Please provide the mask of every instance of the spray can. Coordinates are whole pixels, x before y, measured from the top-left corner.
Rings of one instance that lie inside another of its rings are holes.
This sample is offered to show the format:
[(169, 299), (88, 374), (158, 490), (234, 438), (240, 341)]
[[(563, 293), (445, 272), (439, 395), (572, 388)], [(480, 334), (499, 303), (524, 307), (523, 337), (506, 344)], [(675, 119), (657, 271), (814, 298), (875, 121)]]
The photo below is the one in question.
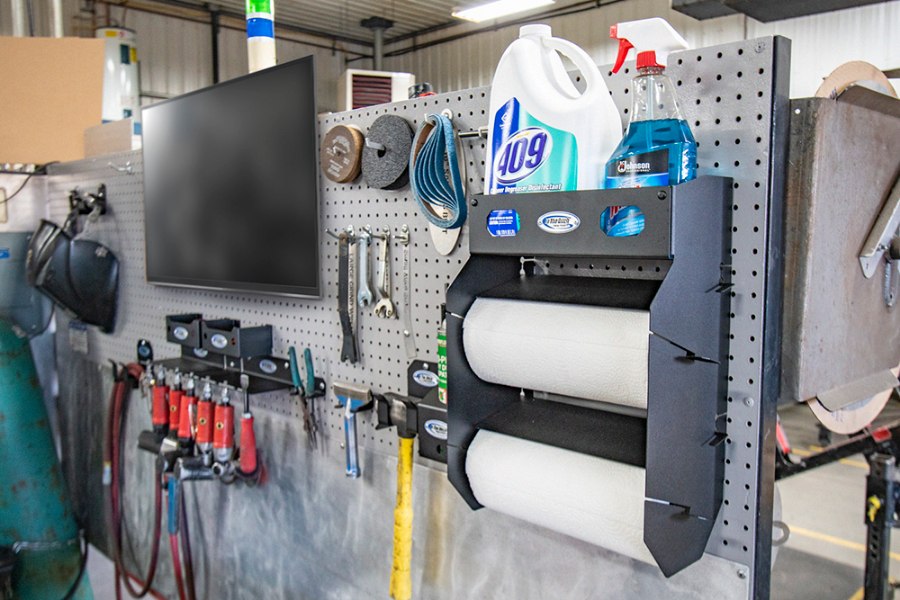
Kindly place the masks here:
[(438, 399), (441, 404), (446, 405), (448, 400), (447, 391), (447, 355), (446, 332), (446, 305), (441, 306), (442, 316), (437, 335), (438, 355), (437, 371), (438, 379)]

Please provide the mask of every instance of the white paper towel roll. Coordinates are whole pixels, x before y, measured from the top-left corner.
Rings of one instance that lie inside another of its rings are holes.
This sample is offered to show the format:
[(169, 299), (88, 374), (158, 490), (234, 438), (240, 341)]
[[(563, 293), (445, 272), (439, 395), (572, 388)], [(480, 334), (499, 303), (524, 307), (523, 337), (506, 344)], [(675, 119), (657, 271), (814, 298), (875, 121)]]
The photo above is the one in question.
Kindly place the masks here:
[(651, 564), (656, 563), (643, 541), (643, 518), (645, 471), (641, 468), (488, 431), (483, 430), (478, 432), (467, 453), (466, 472), (476, 499), (486, 507)]
[(649, 335), (649, 312), (577, 305), (479, 298), (474, 302), (463, 323), (463, 341), (466, 357), (476, 375), (487, 382), (646, 409), (647, 405)]

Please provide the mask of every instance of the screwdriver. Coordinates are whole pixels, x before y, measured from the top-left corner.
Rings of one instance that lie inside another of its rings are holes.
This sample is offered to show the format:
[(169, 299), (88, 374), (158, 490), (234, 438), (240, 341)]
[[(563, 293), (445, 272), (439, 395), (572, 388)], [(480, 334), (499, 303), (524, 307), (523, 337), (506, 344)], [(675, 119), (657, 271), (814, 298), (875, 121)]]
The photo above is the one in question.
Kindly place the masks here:
[(245, 476), (251, 476), (255, 474), (258, 466), (256, 442), (254, 430), (254, 420), (250, 410), (249, 391), (249, 376), (243, 373), (240, 377), (240, 384), (242, 389), (244, 404), (244, 410), (242, 415), (241, 424), (240, 467), (241, 473)]

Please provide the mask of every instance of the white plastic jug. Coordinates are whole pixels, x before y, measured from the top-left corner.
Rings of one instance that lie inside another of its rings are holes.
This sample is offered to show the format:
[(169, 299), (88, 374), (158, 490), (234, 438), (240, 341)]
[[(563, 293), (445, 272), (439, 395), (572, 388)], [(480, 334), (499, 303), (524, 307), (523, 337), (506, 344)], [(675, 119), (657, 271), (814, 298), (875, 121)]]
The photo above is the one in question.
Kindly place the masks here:
[[(622, 136), (621, 119), (598, 68), (584, 50), (569, 41), (552, 37), (550, 26), (534, 23), (520, 28), (520, 37), (507, 48), (498, 65), (491, 87), (489, 133), (485, 174), (485, 193), (490, 194), (597, 189), (602, 187), (604, 164)], [(585, 92), (579, 93), (567, 74), (560, 53), (574, 63), (586, 85)]]

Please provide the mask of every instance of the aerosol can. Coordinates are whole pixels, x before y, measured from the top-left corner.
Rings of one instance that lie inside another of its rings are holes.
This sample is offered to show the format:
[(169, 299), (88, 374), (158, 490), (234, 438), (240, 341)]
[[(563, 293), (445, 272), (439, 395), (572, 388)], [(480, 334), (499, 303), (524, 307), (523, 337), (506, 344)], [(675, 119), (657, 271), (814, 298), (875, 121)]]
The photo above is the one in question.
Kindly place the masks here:
[[(675, 185), (696, 177), (696, 144), (693, 135), (678, 106), (674, 85), (665, 73), (669, 53), (689, 48), (687, 42), (662, 17), (641, 20), (620, 23), (611, 27), (609, 37), (619, 40), (619, 49), (613, 73), (618, 73), (632, 47), (637, 53), (637, 73), (631, 85), (632, 104), (629, 123), (624, 137), (606, 164), (605, 188), (622, 188)], [(610, 232), (615, 230), (615, 224), (611, 224)]]
[[(493, 78), (490, 99), (489, 132), (485, 173), (485, 194), (494, 194), (563, 191), (601, 188), (603, 183), (602, 172), (604, 163), (620, 137), (621, 120), (604, 81), (594, 61), (580, 48), (569, 41), (553, 37), (549, 25), (534, 24), (521, 27), (519, 37), (504, 51)], [(568, 57), (578, 70), (585, 87), (581, 94), (573, 84), (559, 54)]]

